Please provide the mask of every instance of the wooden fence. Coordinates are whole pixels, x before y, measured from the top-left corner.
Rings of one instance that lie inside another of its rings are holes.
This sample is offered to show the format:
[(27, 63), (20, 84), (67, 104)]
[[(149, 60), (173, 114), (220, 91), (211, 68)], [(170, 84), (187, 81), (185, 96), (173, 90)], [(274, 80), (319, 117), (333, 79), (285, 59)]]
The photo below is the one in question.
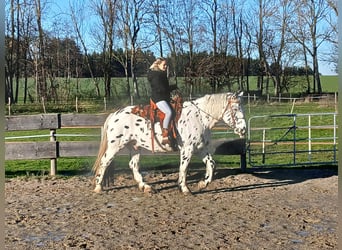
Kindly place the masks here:
[[(64, 157), (96, 156), (99, 148), (99, 141), (57, 141), (56, 136), (57, 129), (66, 128), (102, 127), (108, 114), (40, 114), (38, 115), (31, 115), (9, 116), (5, 117), (5, 131), (39, 130), (46, 129), (50, 129), (50, 137), (49, 141), (43, 142), (5, 142), (5, 160), (19, 160), (42, 159), (51, 159), (50, 175), (55, 175), (57, 172), (57, 158)], [(246, 160), (245, 139), (235, 139), (231, 140), (223, 139), (213, 141), (213, 145), (215, 149), (215, 154), (232, 155), (240, 155), (240, 167), (244, 170), (246, 167)], [(142, 150), (143, 154), (151, 155), (151, 151)], [(122, 150), (119, 154), (128, 154), (128, 151)], [(178, 154), (177, 152), (173, 152), (165, 154)], [(164, 154), (162, 153), (153, 153), (156, 154)]]

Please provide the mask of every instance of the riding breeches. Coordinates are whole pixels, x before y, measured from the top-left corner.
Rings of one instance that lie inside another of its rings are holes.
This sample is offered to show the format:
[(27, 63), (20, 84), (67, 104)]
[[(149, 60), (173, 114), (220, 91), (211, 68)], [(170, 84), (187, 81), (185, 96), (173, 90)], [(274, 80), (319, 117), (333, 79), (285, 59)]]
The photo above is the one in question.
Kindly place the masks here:
[(163, 128), (167, 130), (172, 117), (172, 110), (169, 104), (164, 100), (157, 102), (156, 105), (165, 115), (165, 117), (163, 121)]

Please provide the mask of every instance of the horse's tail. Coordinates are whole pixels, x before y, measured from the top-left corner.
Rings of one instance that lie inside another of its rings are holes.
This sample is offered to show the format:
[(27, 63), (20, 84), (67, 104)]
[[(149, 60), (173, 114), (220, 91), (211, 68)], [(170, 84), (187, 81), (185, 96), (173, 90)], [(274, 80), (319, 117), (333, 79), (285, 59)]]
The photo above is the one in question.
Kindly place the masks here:
[(101, 140), (99, 149), (98, 153), (97, 158), (92, 168), (92, 170), (95, 175), (96, 176), (98, 169), (99, 168), (102, 156), (103, 156), (107, 149), (107, 125), (109, 119), (107, 117), (107, 119), (103, 127), (102, 132)]

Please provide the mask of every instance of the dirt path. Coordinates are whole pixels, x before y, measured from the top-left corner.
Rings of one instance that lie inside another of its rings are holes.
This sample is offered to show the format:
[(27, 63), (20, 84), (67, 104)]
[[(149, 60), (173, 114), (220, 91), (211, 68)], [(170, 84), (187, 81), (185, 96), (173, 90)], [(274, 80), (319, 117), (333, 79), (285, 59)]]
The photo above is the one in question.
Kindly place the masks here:
[[(87, 176), (67, 178), (54, 178), (48, 177), (11, 179), (6, 181), (5, 188), (6, 196), (5, 211), (6, 249), (163, 249), (311, 249), (337, 249), (337, 170), (330, 169), (258, 170), (250, 170), (246, 173), (239, 173), (235, 170), (218, 170), (214, 181), (207, 190), (196, 192), (191, 196), (184, 196), (179, 193), (176, 185), (177, 175), (176, 170), (170, 173), (152, 172), (145, 173), (145, 179), (160, 192), (152, 195), (147, 195), (139, 192), (129, 173), (117, 173), (115, 177), (115, 186), (99, 195), (92, 192), (91, 177)], [(204, 172), (190, 171), (189, 181), (191, 189), (196, 191), (196, 183), (204, 176)]]

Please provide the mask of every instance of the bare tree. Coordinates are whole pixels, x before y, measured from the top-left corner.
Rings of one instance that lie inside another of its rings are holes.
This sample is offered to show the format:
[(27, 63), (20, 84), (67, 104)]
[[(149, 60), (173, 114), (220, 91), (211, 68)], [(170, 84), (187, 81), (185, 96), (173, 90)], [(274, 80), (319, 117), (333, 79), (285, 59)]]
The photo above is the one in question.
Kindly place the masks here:
[[(326, 20), (325, 18), (330, 10), (327, 0), (298, 0), (295, 2), (297, 7), (296, 18), (293, 22), (294, 25), (289, 29), (294, 38), (303, 48), (303, 53), (306, 54), (307, 53), (311, 56), (314, 75), (313, 80), (313, 93), (322, 93), (322, 89), (319, 70), (318, 58), (319, 54), (318, 50), (320, 46), (326, 42), (331, 35), (332, 30), (323, 25)], [(307, 90), (310, 92), (310, 89)]]
[(7, 51), (6, 56), (6, 68), (5, 66), (6, 74), (6, 82), (5, 86), (6, 100), (10, 99), (12, 103), (14, 98), (13, 93), (13, 81), (15, 73), (15, 42), (16, 44), (15, 37), (15, 15), (16, 3), (14, 0), (10, 0), (9, 14), (10, 16), (8, 17), (7, 26), (8, 26), (6, 30), (10, 31), (5, 42), (6, 42)]
[(43, 15), (42, 9), (43, 5), (41, 1), (42, 0), (34, 0), (34, 4), (36, 17), (36, 25), (38, 32), (38, 37), (35, 43), (36, 50), (34, 51), (35, 67), (35, 71), (36, 89), (38, 101), (42, 98), (46, 101), (48, 96), (48, 91), (46, 70), (45, 59), (46, 61), (45, 52), (45, 35), (43, 30), (42, 21), (42, 13)]
[[(161, 23), (162, 15), (162, 11), (165, 10), (164, 6), (162, 5), (161, 0), (156, 0), (156, 1), (155, 5), (153, 0), (152, 2), (153, 10), (152, 19), (157, 31), (157, 38), (159, 46), (160, 57), (163, 57), (164, 52), (163, 47), (162, 28), (163, 30), (162, 21)], [(167, 2), (164, 3), (167, 4)]]
[(218, 51), (217, 46), (218, 29), (219, 15), (219, 7), (218, 0), (213, 0), (211, 1), (203, 1), (202, 5), (203, 7), (204, 12), (205, 12), (209, 22), (210, 31), (212, 38), (212, 44), (213, 54), (214, 58), (216, 56)]
[(270, 55), (271, 67), (270, 71), (267, 72), (272, 79), (274, 86), (274, 95), (278, 95), (282, 90), (282, 80), (286, 79), (283, 74), (284, 73), (283, 68), (285, 64), (286, 59), (284, 55), (287, 51), (287, 47), (285, 46), (289, 43), (287, 32), (288, 25), (289, 19), (289, 0), (279, 0), (279, 2), (275, 2), (275, 6), (278, 6), (275, 11), (271, 19), (274, 25), (272, 25), (273, 29), (268, 31), (273, 35), (266, 42)]
[(114, 53), (114, 58), (123, 66), (125, 74), (126, 82), (126, 93), (127, 97), (131, 96), (130, 78), (129, 71), (130, 71), (129, 66), (129, 36), (128, 31), (129, 31), (127, 23), (128, 4), (123, 2), (122, 1), (118, 10), (119, 11), (118, 18), (119, 22), (118, 35), (120, 38), (122, 42), (123, 46), (123, 53), (117, 54)]
[(187, 47), (187, 49), (185, 48), (183, 49), (187, 50), (188, 57), (188, 61), (185, 67), (185, 73), (184, 73), (186, 80), (186, 84), (190, 86), (190, 95), (192, 91), (191, 89), (194, 83), (195, 70), (194, 65), (194, 57), (195, 47), (196, 37), (195, 39), (196, 32), (196, 28), (201, 26), (197, 23), (198, 21), (197, 14), (197, 2), (193, 0), (181, 0), (179, 6), (180, 10), (180, 19), (179, 21), (181, 25), (182, 35), (183, 33), (182, 39)]
[[(145, 0), (129, 0), (121, 2), (121, 13), (120, 17), (121, 23), (120, 28), (120, 35), (123, 39), (125, 50), (125, 62), (124, 66), (127, 70), (128, 66), (128, 62), (130, 61), (130, 72), (132, 80), (134, 96), (140, 99), (140, 96), (136, 72), (137, 70), (137, 54), (141, 49), (139, 46), (140, 42), (139, 37), (140, 32), (141, 34), (141, 29), (146, 23), (146, 16), (148, 12), (148, 7), (147, 9), (148, 2)], [(129, 86), (128, 71), (126, 71), (126, 77), (128, 89), (129, 93)]]
[(267, 58), (265, 45), (265, 41), (267, 34), (267, 30), (265, 30), (265, 19), (268, 15), (267, 4), (265, 0), (258, 0), (258, 5), (257, 15), (258, 19), (257, 21), (258, 25), (256, 27), (256, 43), (258, 51), (259, 57), (260, 71), (258, 76), (257, 85), (258, 90), (262, 93), (264, 85), (264, 74), (270, 71), (268, 61), (267, 63)]
[(97, 96), (100, 96), (100, 92), (99, 83), (97, 79), (95, 78), (92, 67), (90, 64), (90, 61), (88, 51), (88, 47), (85, 42), (85, 33), (83, 30), (83, 28), (85, 24), (85, 7), (84, 2), (73, 1), (73, 4), (69, 1), (70, 14), (74, 29), (77, 38), (80, 42), (81, 43), (85, 58), (87, 67), (90, 73), (91, 78), (93, 83), (95, 87)]
[(100, 20), (101, 33), (95, 32), (97, 35), (97, 40), (102, 43), (102, 54), (103, 72), (105, 92), (105, 96), (109, 99), (111, 98), (111, 74), (112, 70), (111, 68), (114, 48), (115, 30), (115, 26), (117, 19), (117, 0), (100, 0), (96, 2), (93, 2), (93, 6), (95, 10), (96, 14)]
[(326, 16), (326, 21), (328, 25), (332, 32), (331, 31), (331, 36), (327, 38), (327, 40), (331, 45), (331, 49), (333, 53), (330, 52), (324, 55), (324, 61), (335, 66), (335, 72), (338, 73), (338, 21), (338, 15), (337, 0), (327, 0), (327, 2), (332, 11), (329, 11), (327, 15)]
[(22, 47), (21, 52), (22, 50), (22, 61), (21, 68), (24, 84), (23, 91), (24, 89), (23, 98), (23, 102), (26, 103), (28, 95), (31, 95), (28, 91), (28, 87), (29, 69), (32, 67), (30, 57), (30, 45), (33, 38), (34, 28), (34, 23), (33, 25), (34, 17), (34, 11), (33, 7), (32, 0), (23, 0), (20, 10), (20, 15), (21, 21), (19, 26), (22, 39), (21, 43)]
[(128, 4), (127, 21), (127, 25), (130, 43), (131, 49), (130, 47), (131, 53), (130, 61), (131, 63), (131, 74), (133, 85), (134, 95), (140, 99), (140, 96), (136, 74), (137, 54), (139, 33), (144, 22), (144, 18), (147, 13), (147, 6), (145, 6), (146, 0), (133, 0), (125, 2)]
[(164, 35), (168, 50), (170, 53), (172, 68), (173, 69), (172, 74), (176, 85), (178, 81), (177, 75), (178, 76), (177, 72), (180, 71), (180, 67), (182, 67), (179, 62), (179, 55), (182, 50), (182, 35), (183, 31), (178, 20), (180, 19), (179, 4), (170, 4), (168, 0), (160, 1), (159, 12), (161, 21), (160, 24), (160, 29), (162, 30), (162, 34)]
[(259, 91), (269, 93), (270, 83), (273, 83), (274, 91), (274, 95), (278, 95), (281, 91), (283, 69), (286, 59), (285, 55), (287, 50), (287, 41), (288, 37), (287, 32), (289, 8), (287, 0), (271, 0), (273, 1), (258, 0), (257, 22), (255, 34), (256, 34), (256, 45), (259, 56), (259, 70), (257, 86)]
[(232, 0), (232, 4), (231, 8), (232, 12), (234, 41), (235, 41), (235, 54), (237, 59), (238, 65), (238, 81), (239, 89), (243, 90), (244, 88), (243, 84), (244, 82), (244, 58), (243, 37), (243, 18), (241, 9), (239, 9), (235, 1), (236, 0)]

